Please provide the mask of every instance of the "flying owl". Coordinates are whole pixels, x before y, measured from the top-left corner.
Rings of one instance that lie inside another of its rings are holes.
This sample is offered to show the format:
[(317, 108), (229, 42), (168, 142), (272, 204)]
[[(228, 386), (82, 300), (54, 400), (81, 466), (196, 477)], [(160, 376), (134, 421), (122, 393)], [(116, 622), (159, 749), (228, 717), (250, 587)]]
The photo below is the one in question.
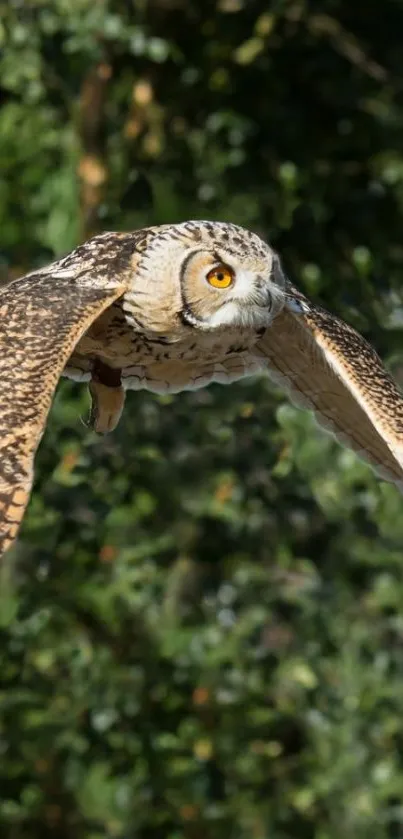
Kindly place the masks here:
[(348, 325), (310, 301), (284, 277), (278, 256), (260, 237), (240, 227), (220, 222), (192, 221), (179, 224), (151, 227), (130, 233), (106, 233), (98, 235), (53, 264), (13, 281), (0, 292), (0, 555), (13, 543), (28, 501), (33, 477), (33, 462), (60, 375), (88, 383), (92, 401), (89, 423), (99, 434), (113, 431), (122, 412), (126, 389), (146, 389), (158, 393), (173, 393), (202, 387), (211, 382), (228, 383), (262, 370), (287, 389), (295, 403), (314, 411), (319, 423), (368, 461), (382, 477), (403, 487), (403, 400), (399, 390), (368, 343)]

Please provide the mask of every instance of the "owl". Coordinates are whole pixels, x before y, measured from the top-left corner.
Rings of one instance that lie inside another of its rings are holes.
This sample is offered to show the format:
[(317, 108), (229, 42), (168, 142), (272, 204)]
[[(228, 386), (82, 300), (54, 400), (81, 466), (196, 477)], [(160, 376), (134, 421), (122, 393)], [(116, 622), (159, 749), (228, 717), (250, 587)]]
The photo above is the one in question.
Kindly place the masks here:
[(284, 275), (278, 255), (259, 236), (233, 224), (191, 220), (180, 224), (151, 227), (128, 233), (102, 233), (59, 260), (10, 283), (0, 293), (0, 554), (4, 553), (15, 538), (28, 501), (33, 477), (33, 462), (60, 376), (87, 382), (92, 402), (88, 424), (99, 433), (113, 431), (120, 417), (127, 389), (145, 389), (158, 393), (172, 393), (204, 387), (211, 382), (228, 383), (264, 370), (285, 388), (296, 403), (313, 411), (320, 424), (369, 462), (382, 477), (403, 487), (403, 398), (370, 345), (348, 325), (307, 299)]

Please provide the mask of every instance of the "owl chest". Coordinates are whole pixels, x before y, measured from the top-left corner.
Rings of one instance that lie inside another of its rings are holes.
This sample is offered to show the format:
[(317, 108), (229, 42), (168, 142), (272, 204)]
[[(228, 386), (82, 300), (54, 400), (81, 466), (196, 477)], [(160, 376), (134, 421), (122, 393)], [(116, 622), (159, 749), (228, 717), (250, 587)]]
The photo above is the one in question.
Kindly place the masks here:
[(251, 349), (256, 340), (256, 336), (225, 333), (218, 335), (194, 333), (174, 342), (171, 336), (151, 338), (134, 332), (128, 325), (119, 307), (112, 307), (91, 328), (80, 341), (66, 366), (65, 375), (76, 380), (90, 380), (97, 360), (120, 372), (122, 384), (126, 389), (146, 389), (159, 393), (174, 393), (183, 390), (199, 388), (212, 381), (231, 382), (253, 371), (257, 365), (251, 359)]

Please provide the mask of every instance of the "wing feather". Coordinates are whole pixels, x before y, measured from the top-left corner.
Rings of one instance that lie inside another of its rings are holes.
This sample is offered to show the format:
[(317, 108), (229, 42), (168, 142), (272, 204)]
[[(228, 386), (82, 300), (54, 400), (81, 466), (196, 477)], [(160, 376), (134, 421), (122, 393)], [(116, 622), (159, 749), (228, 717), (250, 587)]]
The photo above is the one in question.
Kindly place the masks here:
[(30, 274), (5, 286), (0, 295), (0, 557), (14, 541), (28, 501), (32, 484), (34, 456), (44, 430), (53, 395), (63, 369), (76, 344), (95, 319), (115, 300), (125, 292), (127, 285), (107, 274), (103, 264), (98, 271), (91, 270), (93, 253), (89, 262), (79, 248), (76, 262), (69, 257), (37, 273)]
[(293, 401), (299, 406), (313, 410), (318, 423), (369, 463), (382, 478), (396, 483), (403, 492), (403, 399), (400, 391), (374, 350), (361, 335), (343, 321), (307, 300), (298, 290), (290, 286), (290, 295), (302, 304), (300, 313), (293, 307), (283, 309), (257, 344), (257, 352), (264, 361), (268, 374), (288, 391)]

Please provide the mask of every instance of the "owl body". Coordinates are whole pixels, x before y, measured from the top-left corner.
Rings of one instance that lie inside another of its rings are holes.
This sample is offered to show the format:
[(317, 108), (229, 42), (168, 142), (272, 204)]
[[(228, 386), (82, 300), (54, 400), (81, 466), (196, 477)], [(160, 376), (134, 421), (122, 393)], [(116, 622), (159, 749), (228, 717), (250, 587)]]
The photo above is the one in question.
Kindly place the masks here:
[(100, 318), (81, 340), (68, 362), (62, 375), (73, 380), (90, 382), (97, 358), (113, 369), (120, 371), (122, 387), (126, 390), (145, 389), (155, 393), (172, 393), (200, 388), (212, 382), (229, 383), (259, 370), (262, 364), (255, 350), (262, 330), (250, 328), (236, 329), (229, 327), (217, 333), (208, 331), (190, 335), (185, 330), (181, 337), (171, 341), (173, 335), (147, 336), (135, 332), (127, 322), (121, 303), (116, 303)]
[[(146, 389), (159, 393), (171, 393), (202, 387), (212, 381), (227, 383), (254, 372), (262, 365), (252, 351), (262, 333), (283, 305), (284, 285), (276, 256), (256, 235), (250, 234), (247, 248), (241, 229), (233, 225), (188, 222), (181, 225), (149, 229), (148, 243), (143, 253), (136, 242), (133, 254), (137, 266), (128, 291), (98, 318), (79, 342), (62, 375), (81, 381), (90, 381), (96, 359), (121, 372), (121, 384), (126, 389)], [(237, 280), (233, 287), (215, 288), (207, 284), (204, 276), (218, 264), (227, 266), (237, 273)], [(129, 251), (133, 244), (133, 234), (121, 234), (121, 246)], [(109, 234), (101, 234), (99, 241), (103, 247)]]
[(91, 399), (89, 425), (101, 434), (114, 429), (123, 409), (126, 390), (144, 388), (161, 394), (203, 387), (213, 381), (225, 384), (263, 370), (284, 387), (296, 403), (313, 411), (319, 423), (369, 462), (381, 476), (403, 489), (403, 400), (400, 391), (371, 346), (355, 330), (305, 297), (283, 274), (277, 254), (259, 236), (229, 223), (195, 221), (152, 227), (130, 233), (107, 233), (97, 236), (57, 262), (12, 282), (0, 292), (0, 555), (13, 543), (28, 500), (33, 478), (33, 462), (60, 376), (88, 382)]

